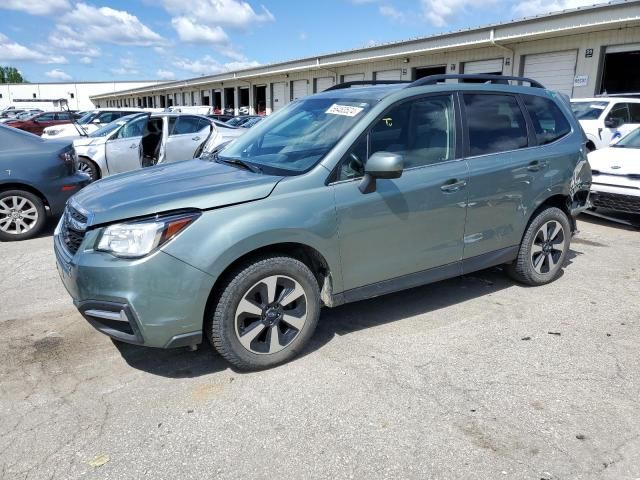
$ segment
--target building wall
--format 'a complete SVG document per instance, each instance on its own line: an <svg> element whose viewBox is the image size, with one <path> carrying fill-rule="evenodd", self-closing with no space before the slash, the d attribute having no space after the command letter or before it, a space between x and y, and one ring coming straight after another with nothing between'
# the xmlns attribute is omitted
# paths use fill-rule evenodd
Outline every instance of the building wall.
<svg viewBox="0 0 640 480"><path fill-rule="evenodd" d="M67 83L33 83L11 84L0 84L0 109L12 105L20 106L20 102L14 102L15 99L35 100L40 99L67 99L69 108L73 110L85 110L94 108L94 104L89 97L96 95L120 91L124 89L145 87L159 82L147 81L149 82L109 82Z"/></svg>
<svg viewBox="0 0 640 480"><path fill-rule="evenodd" d="M523 41L512 40L499 42L502 46L486 46L468 45L456 46L444 51L433 53L410 54L381 61L366 61L366 52L349 53L353 58L351 63L333 68L324 68L310 67L304 70L281 70L276 74L265 74L257 77L238 80L213 81L192 86L185 86L166 89L158 92L163 95L186 91L186 104L191 104L190 91L195 91L196 105L201 99L200 91L208 90L211 97L213 89L233 87L237 89L241 87L260 85L267 85L267 113L271 113L272 101L272 90L271 85L275 82L286 82L286 92L291 92L291 82L298 80L305 80L309 81L308 92L313 93L314 77L334 76L337 83L343 74L363 73L366 80L373 80L375 72L400 68L403 80L411 80L412 69L421 67L446 65L448 73L462 73L464 62L503 58L503 74L522 75L525 55L550 53L567 50L577 50L576 76L587 75L587 85L573 88L573 97L589 97L599 92L602 71L603 55L607 46L640 43L640 25L621 28L610 28L595 32L567 34L554 33L547 38ZM134 94L113 97L116 102L123 98L137 98ZM585 53L587 49L593 49L593 56L587 57ZM401 45L393 49L407 48ZM285 104L291 100L288 94ZM253 104L253 95L249 96ZM239 106L236 102L236 113Z"/></svg>

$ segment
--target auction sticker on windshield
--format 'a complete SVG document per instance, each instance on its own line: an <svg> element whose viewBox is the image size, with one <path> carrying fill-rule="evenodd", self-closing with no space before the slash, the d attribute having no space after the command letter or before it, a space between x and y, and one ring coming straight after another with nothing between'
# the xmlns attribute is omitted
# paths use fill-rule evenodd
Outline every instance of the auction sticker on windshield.
<svg viewBox="0 0 640 480"><path fill-rule="evenodd" d="M344 105L334 104L324 113L330 114L341 115L351 117L353 117L363 111L363 108L359 107Z"/></svg>

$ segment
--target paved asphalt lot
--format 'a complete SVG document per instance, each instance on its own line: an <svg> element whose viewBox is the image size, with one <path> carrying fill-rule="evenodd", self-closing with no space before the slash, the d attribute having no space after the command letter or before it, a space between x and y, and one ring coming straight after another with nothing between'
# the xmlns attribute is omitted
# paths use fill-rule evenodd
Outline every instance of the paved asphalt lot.
<svg viewBox="0 0 640 480"><path fill-rule="evenodd" d="M640 232L595 219L582 219L564 275L554 284L533 289L516 285L497 269L323 312L313 343L302 358L270 371L246 374L233 371L208 346L196 352L154 350L116 344L91 328L76 312L57 277L50 233L32 241L0 245L0 479L240 479L344 479L640 479Z"/></svg>

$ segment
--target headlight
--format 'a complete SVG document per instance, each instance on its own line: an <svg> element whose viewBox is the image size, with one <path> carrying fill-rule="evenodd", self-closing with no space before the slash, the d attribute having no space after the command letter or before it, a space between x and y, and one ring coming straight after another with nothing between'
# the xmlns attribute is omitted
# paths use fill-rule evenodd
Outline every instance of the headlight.
<svg viewBox="0 0 640 480"><path fill-rule="evenodd" d="M200 212L183 213L156 217L139 221L115 224L105 228L98 241L96 250L110 253L118 257L131 258L139 258L147 255L174 237L187 226L200 216Z"/></svg>

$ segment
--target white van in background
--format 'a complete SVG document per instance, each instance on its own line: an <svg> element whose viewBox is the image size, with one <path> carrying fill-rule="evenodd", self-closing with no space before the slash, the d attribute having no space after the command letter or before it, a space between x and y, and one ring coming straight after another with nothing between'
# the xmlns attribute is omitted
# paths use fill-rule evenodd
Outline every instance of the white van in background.
<svg viewBox="0 0 640 480"><path fill-rule="evenodd" d="M576 99L571 99L571 107L577 119L580 123L589 141L587 146L591 151L609 146L614 141L640 126L640 98L606 97L608 96L590 98Z"/></svg>

